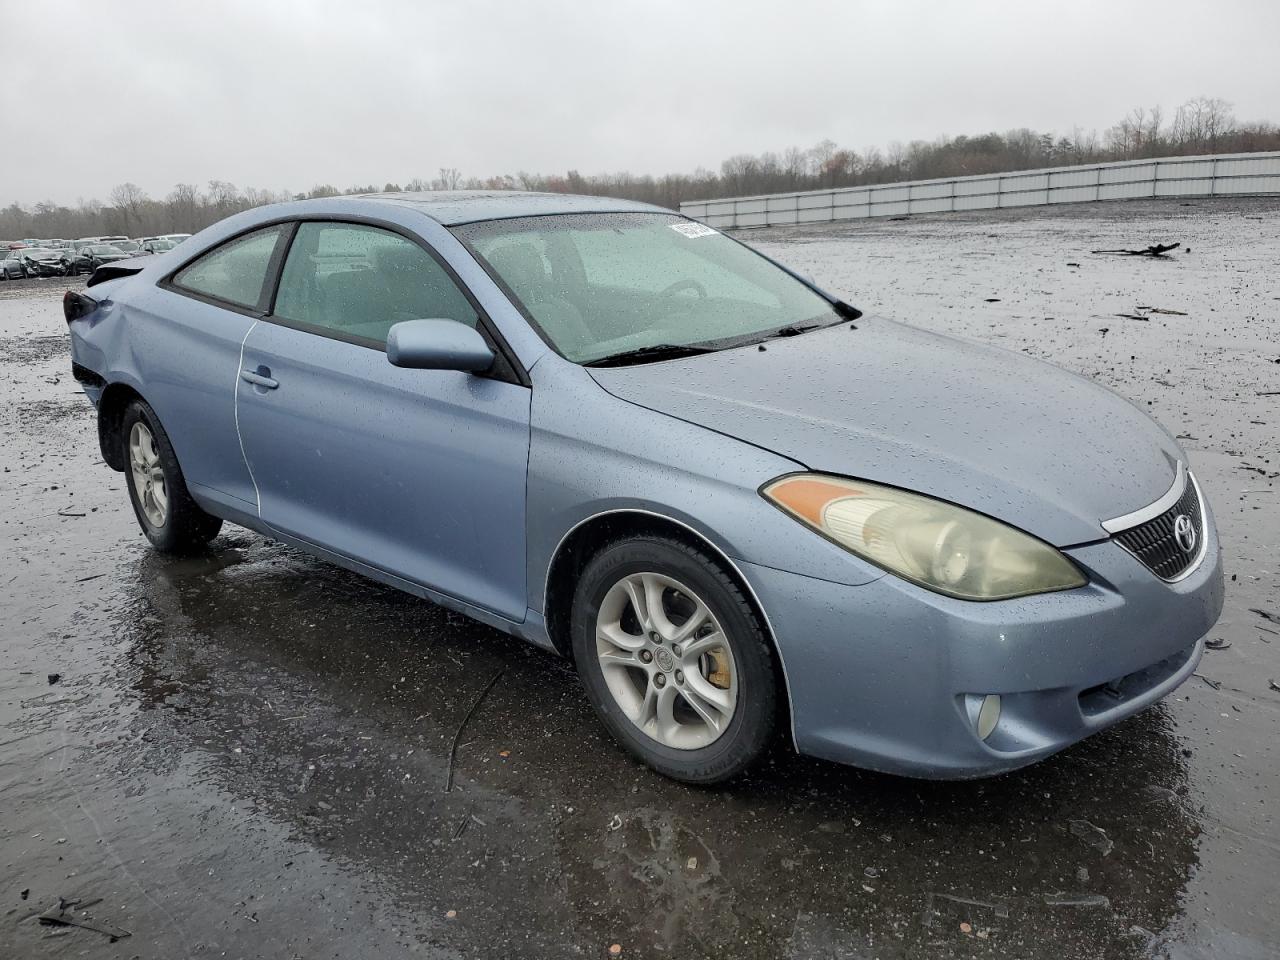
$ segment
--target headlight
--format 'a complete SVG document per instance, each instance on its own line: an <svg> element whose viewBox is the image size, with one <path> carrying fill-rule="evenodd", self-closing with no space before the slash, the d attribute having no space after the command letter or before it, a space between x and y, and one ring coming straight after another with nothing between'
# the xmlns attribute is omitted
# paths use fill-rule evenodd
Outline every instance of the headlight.
<svg viewBox="0 0 1280 960"><path fill-rule="evenodd" d="M762 494L795 518L860 557L921 586L946 595L967 600L998 600L1083 586L1087 580L1069 559L1049 544L991 518L939 500L882 485L812 474L783 477L762 487Z"/></svg>

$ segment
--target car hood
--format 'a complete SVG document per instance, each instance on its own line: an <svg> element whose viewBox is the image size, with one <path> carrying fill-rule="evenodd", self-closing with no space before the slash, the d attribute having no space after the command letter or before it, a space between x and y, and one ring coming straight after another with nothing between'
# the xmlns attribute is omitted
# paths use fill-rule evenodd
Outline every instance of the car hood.
<svg viewBox="0 0 1280 960"><path fill-rule="evenodd" d="M853 330L846 324L768 343L666 362L589 370L600 386L621 399L733 436L796 461L808 469L894 485L969 507L1008 522L1059 547L1106 538L1100 522L1147 506L1169 490L1182 455L1175 440L1143 412L1111 391L1052 365L1012 352L940 335L880 318L862 317Z"/></svg>

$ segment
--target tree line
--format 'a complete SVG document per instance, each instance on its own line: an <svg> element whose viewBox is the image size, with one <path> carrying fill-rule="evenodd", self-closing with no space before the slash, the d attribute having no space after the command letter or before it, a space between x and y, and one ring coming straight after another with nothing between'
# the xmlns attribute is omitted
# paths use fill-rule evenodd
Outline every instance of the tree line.
<svg viewBox="0 0 1280 960"><path fill-rule="evenodd" d="M29 207L14 203L0 211L0 238L61 238L121 234L129 236L197 231L233 213L277 201L364 193L466 189L525 190L592 194L638 200L677 210L682 201L971 175L1164 156L1280 150L1280 127L1270 122L1241 123L1234 117L1231 104L1219 98L1197 97L1182 104L1168 117L1160 107L1135 108L1102 135L1075 130L1066 136L1020 128L1003 133L948 137L856 151L825 140L807 149L734 155L723 161L718 172L700 168L691 174L639 175L624 172L584 176L573 169L564 174L505 174L486 177L464 176L457 168L441 168L436 176L397 183L354 185L342 190L323 183L301 193L245 188L214 179L204 187L180 182L163 198L151 198L133 182L116 186L105 201L81 199L74 208L45 201Z"/></svg>

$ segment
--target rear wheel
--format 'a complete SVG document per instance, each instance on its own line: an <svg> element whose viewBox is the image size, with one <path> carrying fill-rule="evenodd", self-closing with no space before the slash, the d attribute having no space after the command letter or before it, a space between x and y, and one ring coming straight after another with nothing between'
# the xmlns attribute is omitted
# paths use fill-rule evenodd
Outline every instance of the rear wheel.
<svg viewBox="0 0 1280 960"><path fill-rule="evenodd" d="M715 559L678 541L648 536L610 544L586 565L576 590L572 615L574 654L588 697L612 735L630 752L661 773L684 782L706 784L724 781L744 771L770 742L778 705L777 676L772 652L757 617L735 582Z"/></svg>
<svg viewBox="0 0 1280 960"><path fill-rule="evenodd" d="M170 442L153 410L143 400L133 400L123 414L121 435L124 446L125 474L132 504L142 531L156 548L164 552L181 554L193 552L205 546L220 530L222 521L202 510L190 496Z"/></svg>

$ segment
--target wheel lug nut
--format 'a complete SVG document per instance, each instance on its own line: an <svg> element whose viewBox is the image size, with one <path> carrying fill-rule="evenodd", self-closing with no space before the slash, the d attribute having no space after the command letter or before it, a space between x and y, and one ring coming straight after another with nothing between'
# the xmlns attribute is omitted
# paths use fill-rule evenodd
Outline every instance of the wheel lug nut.
<svg viewBox="0 0 1280 960"><path fill-rule="evenodd" d="M647 650L640 650L639 657L642 662L647 663L652 661L653 657L651 652Z"/></svg>
<svg viewBox="0 0 1280 960"><path fill-rule="evenodd" d="M661 636L655 631L650 633L650 640L656 644L661 644L662 640Z"/></svg>
<svg viewBox="0 0 1280 960"><path fill-rule="evenodd" d="M673 655L680 656L680 649L679 645L673 645L671 649Z"/></svg>
<svg viewBox="0 0 1280 960"><path fill-rule="evenodd" d="M684 679L683 671L677 670L674 675L676 680L677 684L682 684Z"/></svg>
<svg viewBox="0 0 1280 960"><path fill-rule="evenodd" d="M666 679L664 674L658 673L654 678L654 682L657 687L661 687L665 686Z"/></svg>

